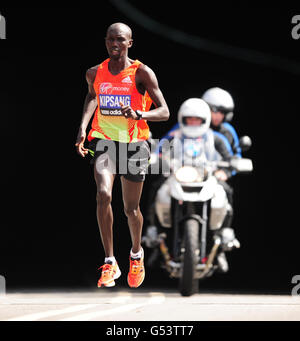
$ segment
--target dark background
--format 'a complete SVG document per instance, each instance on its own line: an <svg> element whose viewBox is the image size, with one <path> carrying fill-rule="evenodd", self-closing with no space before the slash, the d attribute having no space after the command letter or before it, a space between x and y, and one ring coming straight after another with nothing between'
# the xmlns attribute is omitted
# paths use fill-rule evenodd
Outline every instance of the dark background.
<svg viewBox="0 0 300 341"><path fill-rule="evenodd" d="M298 152L297 148L300 74L281 68L289 63L285 61L275 66L261 65L200 50L170 40L146 29L127 17L107 1L98 6L64 7L1 7L0 12L7 20L7 39L0 42L1 190L0 274L6 277L7 290L39 288L95 288L98 277L97 268L102 265L104 256L96 220L95 187L90 163L76 154L74 145L87 89L85 71L107 58L104 42L107 27L114 22L125 22L132 28L134 44L129 54L130 58L140 60L154 69L172 115L168 122L149 123L155 139L161 137L176 122L178 106L188 97L200 97L208 87L219 86L232 93L236 106L233 123L239 135L249 135L253 142L252 149L244 155L253 159L254 171L250 176L239 176L236 180L234 227L242 248L229 254L230 270L228 274L217 274L201 283L202 289L291 293L291 278L299 272L299 225L293 218L298 208ZM252 50L300 63L300 40L291 39L292 17L300 12L300 8L289 2L282 4L264 4L247 1L242 3L228 1L224 4L189 1L179 2L165 1L162 8L159 1L147 2L129 1L147 15L164 24L196 36L238 47ZM127 271L130 239L121 199L120 184L117 180L113 195L115 253L124 275ZM144 286L151 288L176 288L176 281L170 280L161 270L148 271ZM147 178L141 203L142 211L146 208L148 187L152 184ZM126 274L117 283L126 287Z"/></svg>

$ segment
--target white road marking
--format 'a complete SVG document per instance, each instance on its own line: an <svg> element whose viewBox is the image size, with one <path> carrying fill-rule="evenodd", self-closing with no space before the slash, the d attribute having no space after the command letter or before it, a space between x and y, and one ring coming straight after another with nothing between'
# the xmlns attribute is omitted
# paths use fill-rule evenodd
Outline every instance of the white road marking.
<svg viewBox="0 0 300 341"><path fill-rule="evenodd" d="M151 292L149 293L151 297L149 301L151 302L148 304L159 304L163 303L166 299L166 296L164 294L160 293Z"/></svg>
<svg viewBox="0 0 300 341"><path fill-rule="evenodd" d="M7 294L5 298L0 298L0 321L42 321L53 320L57 321L64 320L108 320L117 321L130 320L134 321L157 320L158 315L160 321L187 321L191 320L204 321L275 321L282 320L287 321L300 319L300 296L282 295L261 295L204 293L182 298L179 293L171 291L149 293L145 290L130 290L112 292L103 291L63 293L27 293Z"/></svg>
<svg viewBox="0 0 300 341"><path fill-rule="evenodd" d="M164 302L165 300L165 296L161 294L151 293L150 294L152 297L145 301L140 303L123 305L122 306L110 309L81 314L76 316L69 317L69 318L60 319L59 321L88 321L97 318L109 315L124 313L130 311L134 310L141 307L154 304L160 304Z"/></svg>
<svg viewBox="0 0 300 341"><path fill-rule="evenodd" d="M145 300L140 303L124 304L133 298L131 293L123 293L111 298L107 302L110 304L122 304L121 306L114 308L98 311L94 311L67 318L59 319L57 320L62 321L84 321L103 316L105 316L117 313L124 313L145 306L155 304L159 304L165 301L165 296L160 293L148 293L151 297ZM99 302L98 304L92 304L74 305L70 307L62 309L49 310L41 312L14 317L6 320L7 321L33 321L42 319L46 319L54 316L66 314L79 312L85 310L91 309L102 306L101 309L103 309L103 305ZM33 304L32 299L30 303Z"/></svg>
<svg viewBox="0 0 300 341"><path fill-rule="evenodd" d="M113 314L122 313L123 313L139 308L145 304L143 303L139 304L131 304L125 305L115 308L104 310L89 313L81 314L77 316L73 316L68 318L60 319L57 321L88 321L92 319L96 318Z"/></svg>
<svg viewBox="0 0 300 341"><path fill-rule="evenodd" d="M110 299L109 302L111 304L123 304L130 300L132 297L132 295L127 293L123 294L120 294L117 296Z"/></svg>
<svg viewBox="0 0 300 341"><path fill-rule="evenodd" d="M6 321L33 321L57 315L76 312L88 309L93 308L99 305L100 304L87 304L83 305L77 305L63 309L49 310L42 312L30 314L25 315L5 320Z"/></svg>

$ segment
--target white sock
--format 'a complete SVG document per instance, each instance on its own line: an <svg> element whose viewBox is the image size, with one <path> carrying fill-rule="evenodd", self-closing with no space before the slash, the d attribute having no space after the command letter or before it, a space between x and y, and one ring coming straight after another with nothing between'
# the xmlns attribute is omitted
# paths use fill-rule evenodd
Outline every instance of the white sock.
<svg viewBox="0 0 300 341"><path fill-rule="evenodd" d="M105 257L104 263L111 262L113 266L114 265L116 264L116 260L114 256L112 257Z"/></svg>
<svg viewBox="0 0 300 341"><path fill-rule="evenodd" d="M136 259L142 258L143 254L143 248L141 248L140 251L136 252L138 253L133 253L132 250L131 248L130 254L131 258Z"/></svg>

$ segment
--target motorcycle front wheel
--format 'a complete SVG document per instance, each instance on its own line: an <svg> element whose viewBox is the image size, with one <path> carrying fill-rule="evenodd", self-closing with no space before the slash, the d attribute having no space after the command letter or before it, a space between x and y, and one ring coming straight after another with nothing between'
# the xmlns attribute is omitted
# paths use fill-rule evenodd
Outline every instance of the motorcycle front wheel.
<svg viewBox="0 0 300 341"><path fill-rule="evenodd" d="M199 288L199 279L195 278L196 266L197 266L199 250L199 224L195 219L190 219L185 221L184 226L184 239L183 243L185 251L184 250L183 261L182 274L179 283L179 290L182 296L189 296L198 292Z"/></svg>

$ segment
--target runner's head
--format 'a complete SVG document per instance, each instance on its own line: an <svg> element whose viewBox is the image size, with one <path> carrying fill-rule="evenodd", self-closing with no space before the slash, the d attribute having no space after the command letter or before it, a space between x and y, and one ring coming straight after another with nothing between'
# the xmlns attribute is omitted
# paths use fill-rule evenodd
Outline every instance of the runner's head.
<svg viewBox="0 0 300 341"><path fill-rule="evenodd" d="M108 27L106 36L105 40L108 53L111 59L118 59L121 57L127 56L128 52L128 48L131 48L133 42L132 37L132 32L129 26L125 24L121 23L114 23Z"/></svg>

